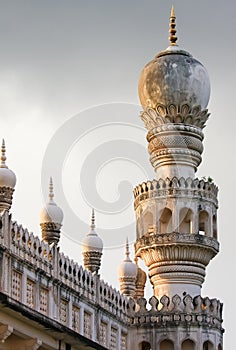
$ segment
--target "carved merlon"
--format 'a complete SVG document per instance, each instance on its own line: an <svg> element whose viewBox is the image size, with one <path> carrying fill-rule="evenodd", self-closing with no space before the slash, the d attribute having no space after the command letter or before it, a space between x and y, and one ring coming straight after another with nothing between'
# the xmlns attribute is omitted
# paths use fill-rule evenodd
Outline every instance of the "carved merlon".
<svg viewBox="0 0 236 350"><path fill-rule="evenodd" d="M199 327L214 329L222 331L222 305L219 300L215 299L203 298L200 295L193 298L189 295L182 297L178 295L175 295L171 298L165 295L159 299L153 296L149 299L149 304L152 308L147 308L147 300L143 298L138 298L136 305L132 298L129 302L130 325L139 326L143 325L159 327L174 328L180 326L188 328L189 327Z"/></svg>
<svg viewBox="0 0 236 350"><path fill-rule="evenodd" d="M218 194L218 187L214 183L207 181L197 179L188 178L186 179L183 177L180 178L175 177L169 178L150 181L144 182L136 187L133 192L135 200L134 204L135 210L139 204L148 199L159 197L165 197L170 196L183 197L187 199L192 198L198 198L205 199L209 201L213 202L216 207L218 206L217 196Z"/></svg>

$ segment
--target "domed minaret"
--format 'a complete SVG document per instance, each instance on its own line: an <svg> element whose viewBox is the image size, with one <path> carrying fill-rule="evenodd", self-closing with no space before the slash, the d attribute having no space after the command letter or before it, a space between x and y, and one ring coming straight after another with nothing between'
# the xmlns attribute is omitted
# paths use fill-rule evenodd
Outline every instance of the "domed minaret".
<svg viewBox="0 0 236 350"><path fill-rule="evenodd" d="M138 259L139 258L135 257L135 261L137 268L137 274L135 284L135 293L134 298L136 299L145 297L144 296L145 286L147 278L147 276L144 270L141 269L138 264Z"/></svg>
<svg viewBox="0 0 236 350"><path fill-rule="evenodd" d="M93 273L94 273L98 274L101 264L101 260L103 248L103 243L101 239L98 235L95 230L95 218L94 209L92 209L91 226L90 225L91 230L90 231L86 236L83 242L82 247L82 252L84 260L84 264L85 268Z"/></svg>
<svg viewBox="0 0 236 350"><path fill-rule="evenodd" d="M122 294L133 297L135 296L136 288L136 281L138 269L136 264L132 262L130 258L129 245L128 240L127 238L125 254L125 258L121 264L118 269L118 273L120 285L120 290Z"/></svg>
<svg viewBox="0 0 236 350"><path fill-rule="evenodd" d="M219 247L217 240L217 187L210 181L205 181L195 178L195 172L201 161L201 156L203 149L203 129L209 114L207 109L210 93L210 84L207 72L203 65L184 50L177 46L176 30L174 9L172 7L170 22L170 43L168 48L160 53L144 67L139 80L139 95L143 110L141 117L148 131L147 138L151 164L155 170L157 179L143 183L135 188L134 192L137 223L137 238L135 246L136 256L141 258L149 269L149 277L154 289L154 295L158 297L165 295L171 298L176 294L181 295L189 294L192 298L201 294L201 289L205 276L205 268L213 257L218 253Z"/></svg>
<svg viewBox="0 0 236 350"><path fill-rule="evenodd" d="M6 210L10 210L12 203L13 194L16 183L16 177L13 171L8 168L5 162L6 162L6 158L5 153L6 151L4 138L2 141L1 154L0 175L0 211Z"/></svg>
<svg viewBox="0 0 236 350"><path fill-rule="evenodd" d="M53 243L57 244L59 242L60 238L60 230L62 225L63 217L63 212L61 208L57 206L57 205L54 200L53 182L51 177L50 179L49 186L49 200L45 207L41 210L40 217L40 223L42 234L42 239L50 244Z"/></svg>

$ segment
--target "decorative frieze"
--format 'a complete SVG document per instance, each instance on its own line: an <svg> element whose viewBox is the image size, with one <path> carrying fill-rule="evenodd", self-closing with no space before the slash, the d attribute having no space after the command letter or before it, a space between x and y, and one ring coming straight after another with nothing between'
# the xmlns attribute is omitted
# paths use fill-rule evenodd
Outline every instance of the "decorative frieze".
<svg viewBox="0 0 236 350"><path fill-rule="evenodd" d="M208 118L210 114L207 109L201 110L201 107L199 105L193 106L188 105L190 104L185 103L180 105L176 105L172 103L166 106L162 104L157 104L156 108L147 107L141 114L141 118L144 122L145 126L148 130L152 129L158 126L173 124L178 124L191 125L203 129Z"/></svg>

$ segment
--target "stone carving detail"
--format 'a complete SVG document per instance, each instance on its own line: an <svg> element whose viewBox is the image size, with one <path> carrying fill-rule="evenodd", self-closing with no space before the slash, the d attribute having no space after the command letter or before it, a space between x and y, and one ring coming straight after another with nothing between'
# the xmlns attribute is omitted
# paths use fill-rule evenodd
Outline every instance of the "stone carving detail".
<svg viewBox="0 0 236 350"><path fill-rule="evenodd" d="M160 125L172 123L177 124L186 124L193 125L202 129L205 127L205 124L208 119L210 114L207 109L201 110L201 106L194 106L192 107L186 103L178 106L177 105L171 104L167 106L160 104L157 105L156 108L152 108L148 107L141 113L141 117L147 129L150 130Z"/></svg>
<svg viewBox="0 0 236 350"><path fill-rule="evenodd" d="M16 272L18 271L13 270L12 273L12 287L11 285L12 293L12 297L17 300L20 301L21 301L21 297L22 285L21 287L22 281L22 277L21 273Z"/></svg>
<svg viewBox="0 0 236 350"><path fill-rule="evenodd" d="M57 223L51 222L45 222L47 223L42 223L40 224L42 233L42 239L50 244L53 243L58 243L60 239L60 230L62 225Z"/></svg>
<svg viewBox="0 0 236 350"><path fill-rule="evenodd" d="M13 196L14 190L13 188L7 187L3 186L5 187L0 187L0 209L1 211L6 210L10 210L12 203Z"/></svg>
<svg viewBox="0 0 236 350"><path fill-rule="evenodd" d="M149 236L144 236L137 240L136 239L135 247L136 253L140 249L147 247L151 248L153 246L159 246L159 249L162 249L162 253L161 256L165 257L164 250L169 249L173 250L172 254L175 260L179 260L180 258L184 258L181 253L180 247L171 246L170 243L178 243L199 245L199 247L206 247L204 248L211 247L217 253L219 250L219 243L213 238L197 234L187 234L177 233L173 233L159 234L153 234ZM195 261L191 255L188 248L188 251L183 251L183 254L187 256L188 255L191 260ZM202 259L207 261L208 257L200 256L198 260L202 262ZM167 252L167 255L170 256L170 252ZM203 252L206 254L206 251ZM167 245L167 247L164 246ZM199 254L200 250L198 253Z"/></svg>
<svg viewBox="0 0 236 350"><path fill-rule="evenodd" d="M45 315L49 314L48 313L48 291L44 288L40 288L40 301L39 299L40 305L40 312L44 314Z"/></svg>
<svg viewBox="0 0 236 350"><path fill-rule="evenodd" d="M26 302L29 307L34 308L35 306L35 283L28 279L27 282L26 290L27 288Z"/></svg>
<svg viewBox="0 0 236 350"><path fill-rule="evenodd" d="M68 302L65 300L61 299L60 302L60 322L65 325L67 325L67 321L68 307Z"/></svg>
<svg viewBox="0 0 236 350"><path fill-rule="evenodd" d="M106 347L107 345L107 324L105 322L101 321L100 323L99 332L99 336L100 344Z"/></svg>
<svg viewBox="0 0 236 350"><path fill-rule="evenodd" d="M160 303L164 306L160 309L154 310L153 305L153 299L148 302L152 307L149 311L148 307L144 313L144 310L141 317L139 310L133 313L130 313L130 323L136 326L140 324L157 324L164 327L173 326L173 324L185 326L188 329L192 325L201 325L222 330L222 310L220 301L216 299L203 298L200 296L196 296L193 300L190 295L187 295L183 298L178 295L173 296L170 303L170 298L164 295L160 299ZM157 304L159 301L155 296ZM138 305L141 303L137 300ZM144 304L144 300L140 301Z"/></svg>
<svg viewBox="0 0 236 350"><path fill-rule="evenodd" d="M112 350L116 350L117 348L117 329L113 327L111 327L111 332L110 345L109 349Z"/></svg>
<svg viewBox="0 0 236 350"><path fill-rule="evenodd" d="M178 179L176 176L171 179L168 178L144 182L136 187L133 192L134 194L135 201L134 205L136 209L139 204L143 201L150 198L161 197L165 197L171 195L181 196L195 198L204 198L213 202L217 207L218 203L217 199L218 191L218 187L214 183L207 181L196 179L188 178L186 179L182 177Z"/></svg>
<svg viewBox="0 0 236 350"><path fill-rule="evenodd" d="M90 339L91 339L92 335L92 326L91 321L92 317L91 319L91 314L87 312L84 312L84 336Z"/></svg>

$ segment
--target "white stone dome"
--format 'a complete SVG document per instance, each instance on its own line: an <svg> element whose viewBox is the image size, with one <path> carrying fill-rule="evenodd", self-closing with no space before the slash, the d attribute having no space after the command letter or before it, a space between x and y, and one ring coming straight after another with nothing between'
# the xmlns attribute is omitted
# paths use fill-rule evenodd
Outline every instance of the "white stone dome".
<svg viewBox="0 0 236 350"><path fill-rule="evenodd" d="M2 143L1 154L0 174L0 187L9 187L13 189L15 187L16 183L16 176L14 172L8 168L6 164L5 163L6 159L5 152L5 142L3 139Z"/></svg>
<svg viewBox="0 0 236 350"><path fill-rule="evenodd" d="M161 52L150 62L143 69L140 76L138 89L140 101L144 109L149 107L155 109L158 105L167 106L172 105L181 106L186 104L193 108L199 105L202 111L207 107L210 95L210 82L208 74L204 66L187 52L181 49L176 45L177 37L175 36L176 30L174 8L172 7L170 22L170 38L169 36L170 45L167 49Z"/></svg>
<svg viewBox="0 0 236 350"><path fill-rule="evenodd" d="M42 209L40 213L40 223L48 223L50 222L60 224L62 223L64 215L62 209L59 207L57 205L54 201L53 198L54 197L53 188L52 178L50 178L49 191L49 201Z"/></svg>
<svg viewBox="0 0 236 350"><path fill-rule="evenodd" d="M95 219L94 210L92 210L91 227L90 225L91 229L89 233L88 233L82 243L82 251L85 252L99 252L101 253L103 249L103 242L101 238L98 235L95 230Z"/></svg>
<svg viewBox="0 0 236 350"><path fill-rule="evenodd" d="M56 203L50 203L50 202L43 208L42 209L40 215L40 223L54 222L55 223L61 224L63 220L63 212L61 208L56 205Z"/></svg>
<svg viewBox="0 0 236 350"><path fill-rule="evenodd" d="M87 235L83 241L82 246L82 251L85 252L93 251L102 252L103 248L103 242L101 238L99 237L95 231L91 231L91 232L87 234Z"/></svg>
<svg viewBox="0 0 236 350"><path fill-rule="evenodd" d="M118 274L119 278L129 277L134 278L136 278L138 270L137 265L131 261L129 254L129 250L128 241L126 244L126 257L118 268Z"/></svg>

